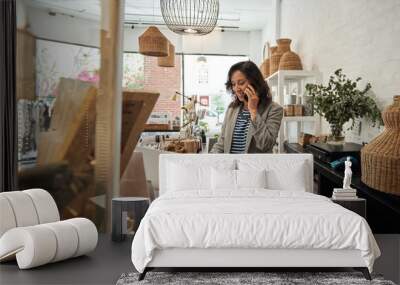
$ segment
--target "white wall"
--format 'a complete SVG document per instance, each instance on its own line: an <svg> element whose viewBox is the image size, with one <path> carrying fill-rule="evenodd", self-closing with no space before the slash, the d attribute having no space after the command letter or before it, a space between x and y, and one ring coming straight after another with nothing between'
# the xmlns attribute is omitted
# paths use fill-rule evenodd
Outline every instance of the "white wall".
<svg viewBox="0 0 400 285"><path fill-rule="evenodd" d="M243 55L247 55L258 64L261 59L261 54L260 50L261 42L261 31L246 32L230 31L222 32L218 30L204 36L181 36L176 34L165 28L160 29L165 35L176 47L176 52L214 54ZM29 7L28 20L30 27L30 31L34 33L38 37L67 42L95 46L99 46L100 42L100 22L62 15L51 16L45 11L40 9ZM142 27L136 27L133 29L127 25L124 31L124 51L138 51L138 38L146 29Z"/></svg>
<svg viewBox="0 0 400 285"><path fill-rule="evenodd" d="M263 61L262 52L263 43L262 42L262 32L263 31L260 30L256 31L251 31L249 34L249 58L259 66L262 62Z"/></svg>
<svg viewBox="0 0 400 285"><path fill-rule="evenodd" d="M262 29L261 34L262 45L264 45L264 43L269 42L271 47L276 45L276 44L275 40L280 37L280 29L281 1L283 0L272 0L271 5L271 13L267 15L268 19L266 26ZM268 55L267 51L265 51L265 57L269 56Z"/></svg>
<svg viewBox="0 0 400 285"><path fill-rule="evenodd" d="M400 0L386 0L382 1L370 0L338 0L334 1L322 0L276 0L281 2L281 11L280 20L275 24L281 26L267 25L263 30L262 35L263 41L274 42L277 37L292 38L292 49L299 54L302 60L304 69L322 71L325 84L328 80L330 75L338 68L343 68L345 74L354 79L359 76L363 78L360 86L363 87L367 81L372 84L372 93L381 108L391 104L393 95L400 94ZM396 282L400 282L400 235L375 235L383 255L376 262L375 271ZM368 142L379 133L382 129L373 128L363 119L360 136L350 132L346 133L346 140L358 142ZM328 132L327 124L324 124L324 131Z"/></svg>
<svg viewBox="0 0 400 285"><path fill-rule="evenodd" d="M47 11L36 8L30 7L27 14L29 30L37 37L71 43L75 43L79 44L100 47L100 19L97 21L88 20L62 15L50 16Z"/></svg>
<svg viewBox="0 0 400 285"><path fill-rule="evenodd" d="M354 79L359 76L363 78L362 87L369 81L372 85L372 90L380 107L386 106L392 102L392 96L400 93L400 0L386 0L382 1L370 0L338 0L334 1L322 0L282 0L281 7L280 36L292 39L292 49L299 54L303 62L304 69L311 69L320 70L323 74L325 84L335 69L343 68L345 74ZM362 126L361 135L346 134L348 139L356 142L369 141L379 133L380 129L368 127L364 120ZM262 34L270 39L272 34L270 28ZM327 131L326 124L324 130Z"/></svg>

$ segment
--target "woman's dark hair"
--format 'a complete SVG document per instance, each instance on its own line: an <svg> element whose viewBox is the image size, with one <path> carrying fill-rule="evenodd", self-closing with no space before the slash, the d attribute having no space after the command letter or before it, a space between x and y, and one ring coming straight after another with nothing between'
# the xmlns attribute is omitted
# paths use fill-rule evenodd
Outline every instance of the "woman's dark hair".
<svg viewBox="0 0 400 285"><path fill-rule="evenodd" d="M260 99L259 104L265 106L269 105L272 100L270 94L270 90L268 85L265 81L261 72L255 63L251 61L243 61L235 64L231 67L228 73L228 78L226 83L226 87L227 91L234 95L233 93L231 79L234 72L239 71L243 73L246 77L252 87L253 86ZM239 101L236 95L234 101L230 105L230 107L235 107L239 106L244 103Z"/></svg>

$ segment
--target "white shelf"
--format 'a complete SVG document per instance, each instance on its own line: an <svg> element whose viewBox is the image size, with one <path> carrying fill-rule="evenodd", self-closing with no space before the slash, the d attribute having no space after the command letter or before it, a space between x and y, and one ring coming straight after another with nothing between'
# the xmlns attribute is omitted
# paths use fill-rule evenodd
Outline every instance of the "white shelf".
<svg viewBox="0 0 400 285"><path fill-rule="evenodd" d="M279 77L281 77L285 80L291 81L298 80L302 80L308 78L313 78L311 77L318 78L321 74L321 73L317 71L313 71L295 70L278 70L278 71L266 78L266 80L270 82L273 81L273 82L277 81Z"/></svg>
<svg viewBox="0 0 400 285"><path fill-rule="evenodd" d="M297 96L303 96L304 94L306 84L310 82L317 83L321 83L322 79L322 74L318 71L292 70L279 70L264 80L267 82L273 93L273 100L282 106L284 105L284 99L285 93L292 93L291 88L295 89ZM297 132L297 137L299 137L301 130L304 130L305 124L303 124L308 122L313 123L311 132L316 135L319 134L320 128L320 118L316 113L315 116L291 116L283 117L278 137L278 148L281 153L284 151L283 144L284 140L289 138L294 133L289 131L289 127L292 128L294 124L290 124L289 122L296 122ZM306 126L308 130L311 126Z"/></svg>

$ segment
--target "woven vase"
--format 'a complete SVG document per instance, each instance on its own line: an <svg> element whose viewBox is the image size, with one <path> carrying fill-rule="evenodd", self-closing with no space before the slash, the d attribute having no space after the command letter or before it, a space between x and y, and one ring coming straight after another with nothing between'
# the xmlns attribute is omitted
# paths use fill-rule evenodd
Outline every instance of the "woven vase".
<svg viewBox="0 0 400 285"><path fill-rule="evenodd" d="M275 46L270 48L270 52L271 56L270 57L270 70L269 74L271 75L278 71L280 58L284 54L277 49L279 48Z"/></svg>
<svg viewBox="0 0 400 285"><path fill-rule="evenodd" d="M175 46L170 43L169 42L168 49L168 56L164 57L158 57L158 66L163 67L174 67L175 65Z"/></svg>
<svg viewBox="0 0 400 285"><path fill-rule="evenodd" d="M302 70L302 64L299 56L295 53L291 51L288 51L283 54L280 60L279 66L279 70Z"/></svg>
<svg viewBox="0 0 400 285"><path fill-rule="evenodd" d="M169 42L167 38L160 32L158 28L154 26L150 26L139 38L139 53L143 54L143 55L159 57L164 57L168 56L168 48Z"/></svg>
<svg viewBox="0 0 400 285"><path fill-rule="evenodd" d="M400 195L400 95L398 96L394 96L394 100L393 104L387 107L383 113L382 116L385 126L384 132L374 139L361 150L362 181L367 185L374 189L391 194Z"/></svg>
<svg viewBox="0 0 400 285"><path fill-rule="evenodd" d="M270 68L270 59L268 58L263 61L263 62L260 66L260 70L262 74L264 79L268 77L269 76Z"/></svg>
<svg viewBox="0 0 400 285"><path fill-rule="evenodd" d="M280 38L282 39L277 39L276 41L278 45L278 51L282 52L283 53L290 51L290 49L291 39L285 38Z"/></svg>
<svg viewBox="0 0 400 285"><path fill-rule="evenodd" d="M269 49L269 58L271 58L272 54L276 52L278 48L277 46L271 46Z"/></svg>
<svg viewBox="0 0 400 285"><path fill-rule="evenodd" d="M300 58L296 53L292 52L290 48L291 40L289 39L278 39L277 41L278 45L278 49L284 54L280 58L278 70L302 70L302 64Z"/></svg>
<svg viewBox="0 0 400 285"><path fill-rule="evenodd" d="M277 45L278 43L277 50L272 54L271 58L270 67L270 73L271 75L277 71L278 71L281 58L285 52L286 52L290 51L290 47L291 39L283 38L279 39L277 39Z"/></svg>

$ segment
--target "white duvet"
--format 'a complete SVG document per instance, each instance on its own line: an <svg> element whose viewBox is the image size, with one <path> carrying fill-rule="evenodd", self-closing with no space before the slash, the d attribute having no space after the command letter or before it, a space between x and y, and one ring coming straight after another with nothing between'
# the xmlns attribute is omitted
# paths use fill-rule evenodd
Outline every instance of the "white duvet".
<svg viewBox="0 0 400 285"><path fill-rule="evenodd" d="M188 191L166 193L154 201L141 222L132 244L132 261L136 269L141 273L152 258L155 249L176 248L244 248L337 249L359 249L367 267L372 271L374 260L380 255L380 251L365 219L322 196L304 192L292 191L282 191L259 189L247 189L249 190L208 192Z"/></svg>

